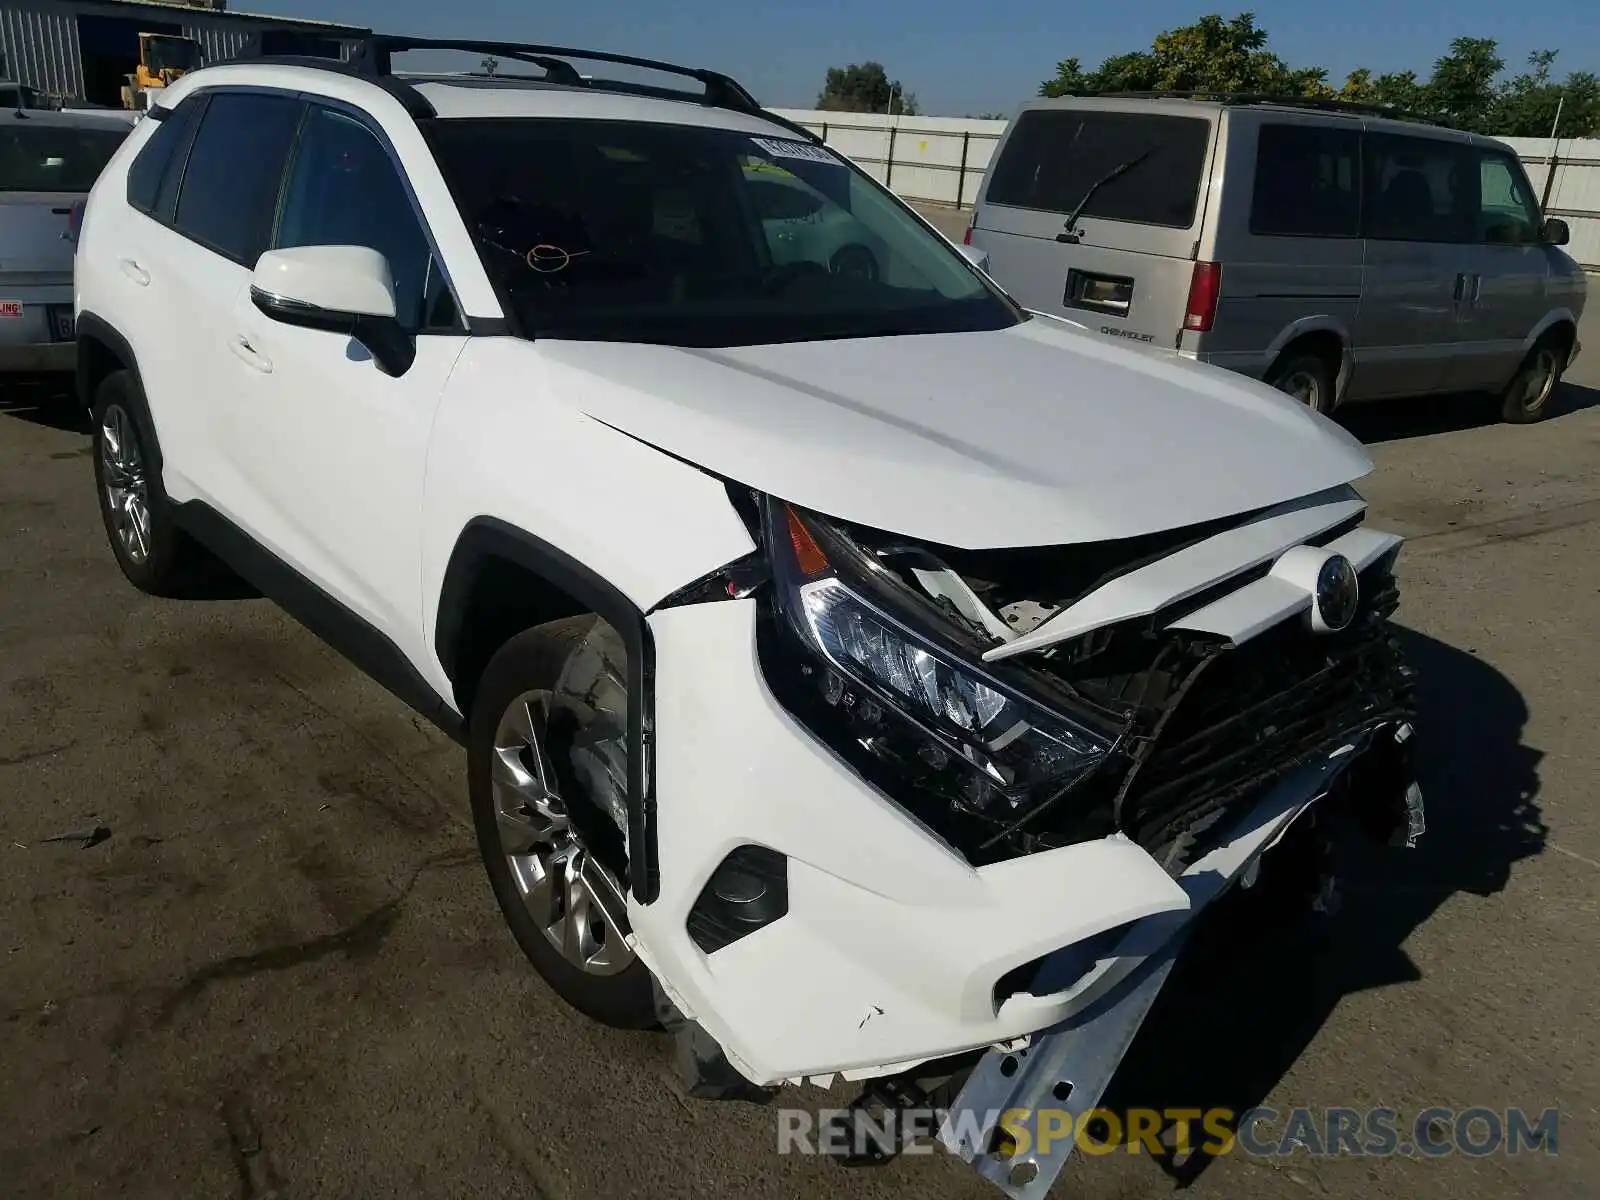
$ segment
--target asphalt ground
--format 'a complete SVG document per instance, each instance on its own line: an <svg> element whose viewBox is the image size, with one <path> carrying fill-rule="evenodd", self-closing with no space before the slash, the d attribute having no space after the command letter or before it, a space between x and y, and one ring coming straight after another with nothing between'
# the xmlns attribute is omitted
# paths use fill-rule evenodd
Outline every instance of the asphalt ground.
<svg viewBox="0 0 1600 1200"><path fill-rule="evenodd" d="M0 1196L493 1196L984 1197L998 1194L941 1151L855 1172L803 1155L780 1156L773 1110L684 1099L664 1036L607 1032L569 1013L529 970L500 921L475 854L459 751L263 600L170 603L141 597L119 577L97 519L87 432L47 387L11 383L0 398ZM1187 1171L1124 1151L1072 1163L1057 1196L1165 1197L1184 1179L1197 1195L1445 1198L1590 1196L1600 1168L1600 1015L1595 903L1600 876L1597 605L1600 567L1600 329L1590 322L1589 347L1550 420L1524 429L1497 424L1491 404L1461 397L1353 411L1347 420L1372 446L1379 468L1363 485L1375 524L1408 535L1399 619L1424 686L1421 762L1431 827L1418 850L1376 853L1356 863L1337 916L1239 931L1237 945L1176 977L1131 1054L1114 1098L1154 1106L1394 1107L1405 1123L1427 1106L1561 1109L1556 1155L1196 1158ZM786 1102L818 1107L849 1093L794 1092Z"/></svg>

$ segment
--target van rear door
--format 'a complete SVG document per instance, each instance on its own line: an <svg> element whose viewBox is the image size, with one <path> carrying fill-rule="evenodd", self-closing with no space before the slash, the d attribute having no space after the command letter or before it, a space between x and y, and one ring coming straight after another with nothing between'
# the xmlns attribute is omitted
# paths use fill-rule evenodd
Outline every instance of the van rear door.
<svg viewBox="0 0 1600 1200"><path fill-rule="evenodd" d="M1105 334L1173 349L1185 317L1220 109L1163 100L1113 108L1103 101L1084 99L1024 107L995 152L975 214L971 242L990 255L992 275L1020 302L1030 309L1070 318Z"/></svg>

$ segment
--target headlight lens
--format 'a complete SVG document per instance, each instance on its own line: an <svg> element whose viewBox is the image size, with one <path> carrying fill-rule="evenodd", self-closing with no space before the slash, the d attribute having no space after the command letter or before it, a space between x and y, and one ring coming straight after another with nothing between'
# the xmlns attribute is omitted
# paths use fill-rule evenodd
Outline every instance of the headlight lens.
<svg viewBox="0 0 1600 1200"><path fill-rule="evenodd" d="M1095 767L1112 749L1112 740L1018 695L866 597L823 549L799 516L785 505L774 505L770 521L780 602L793 630L830 668L821 684L826 701L865 712L869 725L875 701L895 711L933 740L921 757L935 767L946 757L965 763L1015 803L1044 784L1066 785Z"/></svg>

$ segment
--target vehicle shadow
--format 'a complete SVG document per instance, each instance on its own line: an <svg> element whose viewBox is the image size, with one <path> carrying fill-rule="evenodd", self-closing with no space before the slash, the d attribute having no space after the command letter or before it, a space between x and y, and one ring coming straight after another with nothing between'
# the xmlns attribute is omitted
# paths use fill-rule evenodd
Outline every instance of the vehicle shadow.
<svg viewBox="0 0 1600 1200"><path fill-rule="evenodd" d="M1426 636L1402 628L1403 647L1420 678L1417 768L1427 807L1428 828L1415 849L1357 846L1340 868L1342 903L1333 917L1309 912L1276 920L1266 913L1264 936L1242 936L1238 922L1180 962L1104 1099L1107 1109L1224 1109L1239 1115L1263 1104L1345 996L1358 991L1418 981L1422 974L1403 949L1406 939L1455 893L1490 896L1506 887L1514 864L1543 852L1547 832L1537 800L1539 752L1521 743L1528 710L1515 685L1485 662ZM1154 1160L1180 1187L1192 1183L1216 1158L1199 1152L1180 1160L1169 1153ZM1190 1146L1207 1140L1197 1122Z"/></svg>
<svg viewBox="0 0 1600 1200"><path fill-rule="evenodd" d="M1364 443L1372 444L1477 428L1501 423L1499 399L1483 393L1426 396L1409 399L1349 405L1336 411L1336 420ZM1554 420L1600 405L1600 389L1565 381L1549 401L1551 408L1546 420Z"/></svg>
<svg viewBox="0 0 1600 1200"><path fill-rule="evenodd" d="M71 376L0 376L0 414L61 431L88 434L90 430L89 419L78 404Z"/></svg>

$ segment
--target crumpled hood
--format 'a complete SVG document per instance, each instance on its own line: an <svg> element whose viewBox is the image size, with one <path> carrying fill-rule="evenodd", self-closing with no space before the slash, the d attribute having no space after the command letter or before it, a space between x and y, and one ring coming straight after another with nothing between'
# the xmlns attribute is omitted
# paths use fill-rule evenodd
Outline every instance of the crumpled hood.
<svg viewBox="0 0 1600 1200"><path fill-rule="evenodd" d="M591 417L711 472L831 516L922 540L971 549L1084 542L1135 536L1253 510L1360 478L1373 466L1358 440L1261 383L1168 354L1124 347L1048 317L1000 331L876 338L717 349L684 349L644 344L542 340L536 343L555 387Z"/></svg>

